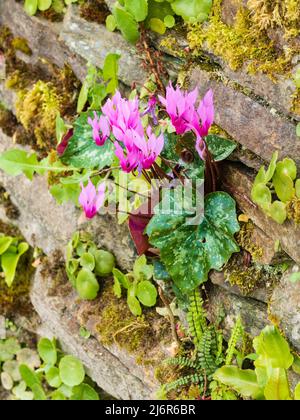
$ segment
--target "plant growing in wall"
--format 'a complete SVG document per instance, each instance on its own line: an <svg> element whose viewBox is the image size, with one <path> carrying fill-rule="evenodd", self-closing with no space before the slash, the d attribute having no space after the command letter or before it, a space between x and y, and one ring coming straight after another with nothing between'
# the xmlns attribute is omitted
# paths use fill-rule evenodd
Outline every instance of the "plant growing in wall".
<svg viewBox="0 0 300 420"><path fill-rule="evenodd" d="M251 359L254 359L254 370L250 369L242 369L239 367L231 365L221 367L214 375L215 380L229 387L234 390L243 397L261 400L289 400L293 399L300 400L300 382L293 391L289 385L288 374L288 370L293 367L298 373L299 358L293 355L286 340L282 336L277 328L273 326L267 326L253 342L255 351L255 355L251 355Z"/></svg>
<svg viewBox="0 0 300 420"><path fill-rule="evenodd" d="M25 242L23 242L16 238L8 236L0 235L0 262L1 266L4 276L5 281L8 287L12 287L11 286L14 280L19 260L24 253L28 251L29 245Z"/></svg>
<svg viewBox="0 0 300 420"><path fill-rule="evenodd" d="M286 158L278 162L278 152L275 152L272 157L270 164L267 170L263 167L261 167L255 179L251 193L252 200L270 217L278 223L283 224L288 217L293 218L297 225L300 221L299 214L300 186L300 179L297 179L297 167L292 158ZM276 197L274 201L273 197Z"/></svg>
<svg viewBox="0 0 300 420"><path fill-rule="evenodd" d="M31 16L35 15L38 11L45 11L49 9L53 6L57 12L61 13L64 9L64 7L73 3L75 3L79 0L25 0L24 5L25 11Z"/></svg>

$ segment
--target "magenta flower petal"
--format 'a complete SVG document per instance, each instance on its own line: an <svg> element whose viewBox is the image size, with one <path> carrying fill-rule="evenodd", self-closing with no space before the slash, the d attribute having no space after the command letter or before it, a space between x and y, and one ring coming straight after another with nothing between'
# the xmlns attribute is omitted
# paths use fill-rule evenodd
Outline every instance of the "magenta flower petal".
<svg viewBox="0 0 300 420"><path fill-rule="evenodd" d="M79 203L83 209L87 218L91 219L96 215L100 208L104 204L105 198L105 183L103 183L99 186L97 191L90 179L89 179L88 183L86 187L84 187L83 183L80 184L81 188L81 192L79 198Z"/></svg>

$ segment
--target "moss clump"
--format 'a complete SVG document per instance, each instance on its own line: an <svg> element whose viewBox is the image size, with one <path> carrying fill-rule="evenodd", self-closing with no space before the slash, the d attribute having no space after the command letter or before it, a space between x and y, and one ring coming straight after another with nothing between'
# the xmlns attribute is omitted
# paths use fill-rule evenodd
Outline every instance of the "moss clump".
<svg viewBox="0 0 300 420"><path fill-rule="evenodd" d="M12 47L16 50L20 51L27 55L31 56L32 55L32 51L30 48L26 39L19 37L17 37L12 40Z"/></svg>
<svg viewBox="0 0 300 420"><path fill-rule="evenodd" d="M53 134L55 133L55 122L56 116L60 113L62 100L55 86L49 82L38 81L32 88L32 89L19 92L19 96L16 105L17 117L27 131L34 133L37 141L37 145L42 149L46 147L51 148L55 146Z"/></svg>
<svg viewBox="0 0 300 420"><path fill-rule="evenodd" d="M161 41L160 46L161 48L165 49L170 53L176 57L181 58L186 58L187 56L187 51L186 51L180 46L177 38L173 36L169 35L170 36L167 36Z"/></svg>
<svg viewBox="0 0 300 420"><path fill-rule="evenodd" d="M294 197L291 201L287 203L287 211L288 217L289 219L294 221L296 225L300 225L300 199L296 197Z"/></svg>
<svg viewBox="0 0 300 420"><path fill-rule="evenodd" d="M284 48L279 48L269 37L264 24L262 28L258 26L257 19L253 19L253 12L245 8L241 5L235 17L234 25L230 26L223 22L222 17L222 0L215 0L210 18L208 24L190 24L188 30L188 38L189 44L195 55L200 54L204 45L210 49L217 55L223 58L233 70L237 70L247 63L247 71L252 74L260 71L266 74L272 79L276 79L276 74L286 74L291 70L292 64L292 60L295 54L299 53L299 47L295 46L292 42L287 44ZM296 0L276 0L277 2L287 4ZM275 26L272 15L268 24L270 27ZM291 16L284 19L286 26L291 18ZM293 27L295 20L293 17L291 25ZM270 4L275 2L266 0ZM300 19L300 13L298 8L298 14Z"/></svg>
<svg viewBox="0 0 300 420"><path fill-rule="evenodd" d="M241 228L237 235L236 234L236 239L239 245L245 250L250 253L253 260L254 261L259 261L263 255L263 248L259 247L254 243L252 241L252 237L254 230L254 224L250 219L249 221L245 223L241 223Z"/></svg>
<svg viewBox="0 0 300 420"><path fill-rule="evenodd" d="M96 22L100 24L104 24L108 15L110 15L110 11L107 5L104 0L86 0L80 7L80 16L89 21Z"/></svg>
<svg viewBox="0 0 300 420"><path fill-rule="evenodd" d="M96 330L100 340L105 345L110 345L115 344L131 353L135 355L139 364L147 365L155 363L159 358L157 354L158 346L162 343L167 342L171 342L170 328L168 322L158 315L154 309L145 309L144 314L140 317L135 317L129 310L126 300L122 298L118 299L114 294L111 280L106 280L104 286L101 296L101 302L97 312L97 317L99 317L99 321L96 326ZM161 353L160 357L164 357Z"/></svg>

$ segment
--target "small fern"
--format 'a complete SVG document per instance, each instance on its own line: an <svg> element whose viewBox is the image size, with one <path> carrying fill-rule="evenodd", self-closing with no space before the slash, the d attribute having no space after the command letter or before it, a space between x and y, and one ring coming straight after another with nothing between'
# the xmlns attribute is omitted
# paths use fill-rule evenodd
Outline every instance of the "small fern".
<svg viewBox="0 0 300 420"><path fill-rule="evenodd" d="M228 343L228 347L226 353L225 365L231 365L233 357L237 350L236 348L238 343L242 338L243 340L244 331L240 317L238 317L234 326L232 330L231 336Z"/></svg>

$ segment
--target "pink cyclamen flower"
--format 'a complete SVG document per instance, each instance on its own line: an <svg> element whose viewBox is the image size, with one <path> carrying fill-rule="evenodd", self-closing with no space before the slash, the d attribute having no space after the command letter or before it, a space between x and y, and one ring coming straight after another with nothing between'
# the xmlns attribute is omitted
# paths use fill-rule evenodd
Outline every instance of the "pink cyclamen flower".
<svg viewBox="0 0 300 420"><path fill-rule="evenodd" d="M214 112L213 91L209 90L205 95L202 101L201 101L193 119L192 124L197 132L202 138L208 135L209 130L212 125L214 121Z"/></svg>
<svg viewBox="0 0 300 420"><path fill-rule="evenodd" d="M106 187L105 182L99 185L98 189L97 191L94 185L89 178L88 184L85 188L82 182L80 185L81 187L81 192L79 198L79 202L83 209L87 218L91 219L98 213L99 209L103 206L105 199L105 191Z"/></svg>
<svg viewBox="0 0 300 420"><path fill-rule="evenodd" d="M171 82L170 83L166 90L166 98L159 96L160 101L166 108L166 110L170 117L177 134L181 135L190 130L189 125L193 116L195 112L195 105L197 100L198 94L198 89L196 88L191 92L182 91L178 86L174 89Z"/></svg>
<svg viewBox="0 0 300 420"><path fill-rule="evenodd" d="M94 110L94 118L93 120L90 116L88 119L88 124L92 127L93 133L93 138L97 146L103 146L108 138L110 134L110 129L109 124L107 118L102 115L99 118L97 114Z"/></svg>
<svg viewBox="0 0 300 420"><path fill-rule="evenodd" d="M123 137L127 130L133 129L141 133L143 132L142 124L139 112L139 101L137 98L130 100L121 97L121 93L117 91L113 98L107 100L106 104L102 107L102 111L108 119L112 129L114 135L118 141L123 141Z"/></svg>
<svg viewBox="0 0 300 420"><path fill-rule="evenodd" d="M162 133L157 138L152 131L150 125L147 129L147 133L148 139L144 136L140 136L137 132L132 131L133 137L133 141L135 145L141 152L139 158L140 159L139 166L139 172L143 169L147 170L150 169L153 164L163 149L164 145L164 138Z"/></svg>

